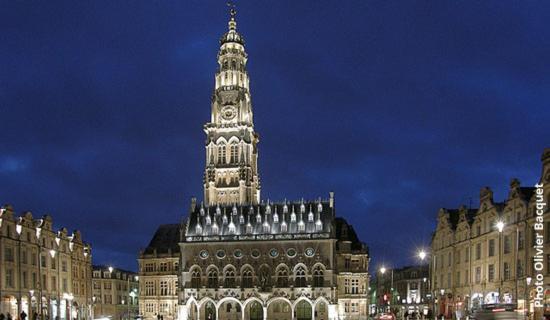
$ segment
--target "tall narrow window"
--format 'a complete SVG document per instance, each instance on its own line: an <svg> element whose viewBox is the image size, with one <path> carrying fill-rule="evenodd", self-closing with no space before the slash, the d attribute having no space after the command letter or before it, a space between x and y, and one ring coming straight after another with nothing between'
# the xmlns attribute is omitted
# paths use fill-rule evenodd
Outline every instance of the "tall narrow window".
<svg viewBox="0 0 550 320"><path fill-rule="evenodd" d="M237 163L238 161L238 146L236 143L232 143L230 147L230 162L233 163Z"/></svg>
<svg viewBox="0 0 550 320"><path fill-rule="evenodd" d="M323 269L319 266L317 266L313 272L313 286L316 287L323 287L324 285L324 274Z"/></svg>
<svg viewBox="0 0 550 320"><path fill-rule="evenodd" d="M306 274L305 269L301 266L300 266L296 269L295 274L295 287L306 287Z"/></svg>
<svg viewBox="0 0 550 320"><path fill-rule="evenodd" d="M288 273L286 269L282 268L278 271L277 276L277 286L281 288L288 287Z"/></svg>
<svg viewBox="0 0 550 320"><path fill-rule="evenodd" d="M226 162L226 148L225 144L222 143L218 145L218 164L225 164Z"/></svg>
<svg viewBox="0 0 550 320"><path fill-rule="evenodd" d="M201 276L199 271L197 270L196 270L192 273L191 284L192 288L200 288L201 286Z"/></svg>
<svg viewBox="0 0 550 320"><path fill-rule="evenodd" d="M208 274L208 287L211 288L217 288L218 286L218 276L217 271L213 270L211 270Z"/></svg>
<svg viewBox="0 0 550 320"><path fill-rule="evenodd" d="M253 285L253 278L252 271L249 269L248 269L244 271L242 275L241 287L244 288L251 288Z"/></svg>
<svg viewBox="0 0 550 320"><path fill-rule="evenodd" d="M495 255L495 241L494 239L490 239L489 242L488 251L488 255L491 257Z"/></svg>
<svg viewBox="0 0 550 320"><path fill-rule="evenodd" d="M224 281L224 287L227 288L231 288L235 287L235 271L232 269L230 269L225 272Z"/></svg>

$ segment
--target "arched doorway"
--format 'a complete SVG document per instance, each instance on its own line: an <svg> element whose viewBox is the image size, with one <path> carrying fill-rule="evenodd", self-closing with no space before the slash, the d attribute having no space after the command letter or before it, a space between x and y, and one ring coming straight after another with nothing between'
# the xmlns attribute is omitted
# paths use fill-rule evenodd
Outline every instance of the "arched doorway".
<svg viewBox="0 0 550 320"><path fill-rule="evenodd" d="M251 301L246 305L245 312L245 319L248 320L263 320L263 308L261 304L257 301Z"/></svg>
<svg viewBox="0 0 550 320"><path fill-rule="evenodd" d="M315 319L318 320L327 320L328 318L328 305L323 301L318 301L315 307Z"/></svg>
<svg viewBox="0 0 550 320"><path fill-rule="evenodd" d="M298 320L311 320L312 318L312 311L311 304L304 300L301 301L297 303L295 310L296 318Z"/></svg>
<svg viewBox="0 0 550 320"><path fill-rule="evenodd" d="M271 302L270 304L269 304L267 312L267 319L280 320L292 319L292 311L291 304L287 301L282 299Z"/></svg>
<svg viewBox="0 0 550 320"><path fill-rule="evenodd" d="M205 320L213 320L217 319L216 314L216 308L213 302L209 301L205 303L202 305L201 310L202 319Z"/></svg>
<svg viewBox="0 0 550 320"><path fill-rule="evenodd" d="M242 315L241 304L237 301L231 300L230 300L223 302L219 307L218 311L218 315L219 319L236 320L242 320Z"/></svg>

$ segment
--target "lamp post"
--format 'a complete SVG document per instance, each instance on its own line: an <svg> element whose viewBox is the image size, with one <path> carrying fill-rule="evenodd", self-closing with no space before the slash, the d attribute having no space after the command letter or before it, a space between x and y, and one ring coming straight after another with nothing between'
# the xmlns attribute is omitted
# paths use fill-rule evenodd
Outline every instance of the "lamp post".
<svg viewBox="0 0 550 320"><path fill-rule="evenodd" d="M137 289L131 289L130 284L130 279L133 276L129 275L127 277L127 290L129 291L129 295L127 301L127 308L128 320L130 320L130 304L134 304L134 300L137 295ZM133 279L137 282L139 278L138 276L134 276Z"/></svg>
<svg viewBox="0 0 550 320"><path fill-rule="evenodd" d="M532 278L528 276L526 279L525 295L526 311L527 315L527 319L530 319L530 312L529 289L532 279Z"/></svg>
<svg viewBox="0 0 550 320"><path fill-rule="evenodd" d="M390 307L394 299L393 298L393 269L391 269L391 274L390 291ZM385 274L387 270L386 267L382 266L379 271L383 275ZM391 307L390 308L391 310Z"/></svg>
<svg viewBox="0 0 550 320"><path fill-rule="evenodd" d="M432 279L432 272L433 274L431 263L429 263L428 266L428 281L427 279L428 291L429 291L431 295L432 305L432 312L435 316L435 294L433 291L431 277ZM418 258L423 262L428 258L429 254L429 253L422 249L417 253ZM426 278L424 278L424 282L426 282Z"/></svg>
<svg viewBox="0 0 550 320"><path fill-rule="evenodd" d="M61 297L59 293L60 292L59 279L59 268L60 268L59 264L55 262L56 250L52 249L49 252L52 259L52 263L54 263L58 271L57 280L55 285L56 287L51 289L55 289L57 293L57 297L56 314L55 318L60 318Z"/></svg>
<svg viewBox="0 0 550 320"><path fill-rule="evenodd" d="M90 313L91 319L94 319L95 315L95 308L96 298L97 300L96 296L92 296L92 302L91 311Z"/></svg>
<svg viewBox="0 0 550 320"><path fill-rule="evenodd" d="M502 263L503 247L502 249L503 243L503 234L504 226L505 226L503 221L499 221L496 223L496 227L499 233L499 278L498 299L499 304L502 300L502 296L503 276L502 277L503 269Z"/></svg>

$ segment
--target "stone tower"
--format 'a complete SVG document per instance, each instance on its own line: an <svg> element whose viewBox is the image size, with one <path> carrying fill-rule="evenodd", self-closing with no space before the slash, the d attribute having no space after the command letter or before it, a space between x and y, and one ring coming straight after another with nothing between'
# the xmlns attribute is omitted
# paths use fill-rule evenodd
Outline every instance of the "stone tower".
<svg viewBox="0 0 550 320"><path fill-rule="evenodd" d="M218 204L258 204L260 200L260 187L259 176L257 167L258 153L257 145L259 141L258 134L254 131L253 116L248 74L246 69L247 57L244 46L244 39L237 31L236 14L235 10L231 9L228 30L220 40L220 49L217 56L218 60L218 67L215 77L215 88L212 96L211 109L211 121L204 126L204 130L207 136L206 143L206 164L204 178L204 198L207 205Z"/></svg>

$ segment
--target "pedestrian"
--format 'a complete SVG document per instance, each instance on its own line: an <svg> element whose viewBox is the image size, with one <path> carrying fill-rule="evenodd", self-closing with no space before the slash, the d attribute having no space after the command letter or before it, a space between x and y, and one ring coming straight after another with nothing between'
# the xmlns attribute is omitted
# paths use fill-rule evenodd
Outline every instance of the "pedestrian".
<svg viewBox="0 0 550 320"><path fill-rule="evenodd" d="M7 313L7 315L6 319L8 320L12 320L12 317L10 313Z"/></svg>
<svg viewBox="0 0 550 320"><path fill-rule="evenodd" d="M20 315L20 319L22 320L26 320L27 316L27 315L23 310Z"/></svg>
<svg viewBox="0 0 550 320"><path fill-rule="evenodd" d="M35 311L33 314L32 320L37 320L38 318L38 313Z"/></svg>
<svg viewBox="0 0 550 320"><path fill-rule="evenodd" d="M0 320L5 320L5 315L2 313L0 313Z"/></svg>

